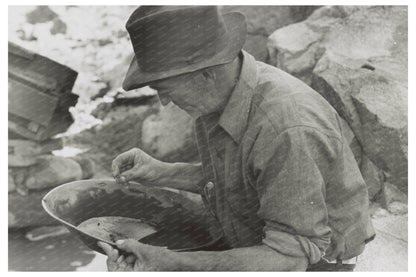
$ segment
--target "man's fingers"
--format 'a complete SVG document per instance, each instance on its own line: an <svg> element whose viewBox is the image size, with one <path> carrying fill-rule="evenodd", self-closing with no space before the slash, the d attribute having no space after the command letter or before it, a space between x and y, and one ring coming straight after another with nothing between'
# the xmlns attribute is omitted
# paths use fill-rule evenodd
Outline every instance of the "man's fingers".
<svg viewBox="0 0 416 277"><path fill-rule="evenodd" d="M124 255L120 255L116 262L119 264L123 263L124 259L125 261L125 256Z"/></svg>
<svg viewBox="0 0 416 277"><path fill-rule="evenodd" d="M134 167L121 173L119 180L124 183L132 180L140 178L140 174L141 175L137 168L139 167L137 166Z"/></svg>
<svg viewBox="0 0 416 277"><path fill-rule="evenodd" d="M132 149L119 155L113 160L111 168L112 168L112 173L113 177L117 177L119 175L125 170L133 166L134 162L135 153L135 149Z"/></svg>
<svg viewBox="0 0 416 277"><path fill-rule="evenodd" d="M120 175L120 171L119 164L117 162L113 161L112 164L112 174L114 178L115 178Z"/></svg>
<svg viewBox="0 0 416 277"><path fill-rule="evenodd" d="M107 256L110 256L111 250L113 249L109 244L99 241L97 244L99 247L103 249Z"/></svg>
<svg viewBox="0 0 416 277"><path fill-rule="evenodd" d="M128 256L127 256L125 260L127 264L134 264L137 259L134 255L130 255Z"/></svg>
<svg viewBox="0 0 416 277"><path fill-rule="evenodd" d="M98 246L102 248L108 257L109 260L115 262L119 258L119 254L117 249L115 249L108 244L103 242L97 242Z"/></svg>
<svg viewBox="0 0 416 277"><path fill-rule="evenodd" d="M119 269L119 265L117 262L117 261L119 258L119 254L117 249L112 248L109 244L102 242L98 242L97 245L103 249L107 256L107 266L109 271L115 271Z"/></svg>
<svg viewBox="0 0 416 277"><path fill-rule="evenodd" d="M123 250L127 252L132 253L140 260L143 260L143 255L141 252L142 244L137 241L133 239L129 239L125 240L120 240L116 242L118 247Z"/></svg>

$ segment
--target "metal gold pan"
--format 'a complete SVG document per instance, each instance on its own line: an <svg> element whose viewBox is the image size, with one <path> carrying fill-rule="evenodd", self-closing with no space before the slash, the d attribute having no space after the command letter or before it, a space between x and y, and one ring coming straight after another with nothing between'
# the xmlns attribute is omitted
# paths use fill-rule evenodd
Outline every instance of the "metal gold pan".
<svg viewBox="0 0 416 277"><path fill-rule="evenodd" d="M211 247L214 247L216 251L221 245L222 230L218 222L197 203L177 193L162 188L148 187L136 183L128 188L124 187L112 180L83 180L64 184L53 189L44 196L41 204L48 214L66 226L71 232L77 236L91 249L104 254L101 248L96 245L101 239L80 230L77 226L84 221L94 217L115 216L139 219L154 226L157 232L143 238L139 242L157 246L163 246L175 251L215 250ZM105 241L115 247L115 242Z"/></svg>

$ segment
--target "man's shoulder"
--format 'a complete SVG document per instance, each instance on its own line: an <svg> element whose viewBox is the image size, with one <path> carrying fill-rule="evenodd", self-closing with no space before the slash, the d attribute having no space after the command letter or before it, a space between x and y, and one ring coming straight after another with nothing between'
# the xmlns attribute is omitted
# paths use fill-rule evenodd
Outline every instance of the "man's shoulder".
<svg viewBox="0 0 416 277"><path fill-rule="evenodd" d="M272 128L278 133L280 133L292 127L308 127L316 129L323 132L339 135L338 121L336 112L328 102L317 92L302 81L278 68L266 64L261 62L257 62L258 81L253 93L253 107L257 124L265 124Z"/></svg>

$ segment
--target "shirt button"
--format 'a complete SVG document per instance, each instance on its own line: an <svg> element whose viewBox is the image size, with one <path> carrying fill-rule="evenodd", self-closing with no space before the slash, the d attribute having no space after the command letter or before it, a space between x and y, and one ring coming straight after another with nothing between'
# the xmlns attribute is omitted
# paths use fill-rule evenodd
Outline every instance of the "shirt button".
<svg viewBox="0 0 416 277"><path fill-rule="evenodd" d="M210 181L210 183L209 181L206 185L207 190L212 190L214 187L214 183Z"/></svg>

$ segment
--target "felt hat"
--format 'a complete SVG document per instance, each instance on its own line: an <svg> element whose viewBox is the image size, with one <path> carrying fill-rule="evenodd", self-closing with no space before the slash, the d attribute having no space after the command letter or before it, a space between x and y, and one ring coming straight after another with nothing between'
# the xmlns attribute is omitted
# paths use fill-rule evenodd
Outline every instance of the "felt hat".
<svg viewBox="0 0 416 277"><path fill-rule="evenodd" d="M163 79L217 65L229 63L235 59L242 48L246 38L247 29L244 15L236 12L221 15L216 6L141 6L133 12L126 24L126 28L130 36L135 55L131 63L123 83L123 89L127 91L145 86L153 81Z"/></svg>

